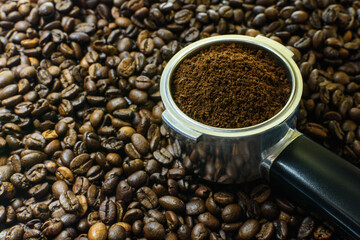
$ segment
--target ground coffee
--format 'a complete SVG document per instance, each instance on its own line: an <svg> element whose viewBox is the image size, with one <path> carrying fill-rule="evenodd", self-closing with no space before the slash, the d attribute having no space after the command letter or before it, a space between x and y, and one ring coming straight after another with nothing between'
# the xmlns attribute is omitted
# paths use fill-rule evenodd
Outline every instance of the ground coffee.
<svg viewBox="0 0 360 240"><path fill-rule="evenodd" d="M239 128L251 126L262 122L272 117L282 109L286 103L290 95L291 87L284 70L280 67L261 50L254 50L245 48L237 43L215 45L201 51L194 56L183 61L175 72L172 84L172 95L177 106L187 115L193 119L210 126L224 128Z"/></svg>

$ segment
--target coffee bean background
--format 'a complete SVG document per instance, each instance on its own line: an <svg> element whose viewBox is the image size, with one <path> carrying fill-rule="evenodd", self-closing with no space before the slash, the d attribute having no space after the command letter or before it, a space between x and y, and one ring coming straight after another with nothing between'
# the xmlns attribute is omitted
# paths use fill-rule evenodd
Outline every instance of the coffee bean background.
<svg viewBox="0 0 360 240"><path fill-rule="evenodd" d="M20 1L0 1L0 239L76 239L80 240L153 239L338 239L338 230L312 216L305 210L272 191L267 184L259 182L238 186L221 187L202 181L191 174L192 163L190 157L186 157L176 142L171 141L161 122L161 113L165 110L160 100L159 85L160 76L168 60L184 46L199 39L220 34L264 35L287 46L291 50L304 78L304 90L298 117L298 129L356 166L360 167L360 0L171 0L167 1L131 0L18 0Z"/></svg>

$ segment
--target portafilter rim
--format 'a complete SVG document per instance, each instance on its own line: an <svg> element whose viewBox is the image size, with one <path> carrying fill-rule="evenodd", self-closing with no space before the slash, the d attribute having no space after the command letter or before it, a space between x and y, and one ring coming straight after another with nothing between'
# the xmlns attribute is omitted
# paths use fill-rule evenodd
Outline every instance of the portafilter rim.
<svg viewBox="0 0 360 240"><path fill-rule="evenodd" d="M293 53L283 45L271 39L261 36L254 37L239 35L223 35L206 38L188 45L173 56L167 64L161 76L160 85L160 93L162 101L165 107L165 111L168 111L177 122L176 124L182 124L182 129L189 129L198 133L213 136L218 136L226 138L234 138L251 136L263 133L282 123L286 122L290 117L294 117L294 113L298 107L302 96L303 86L302 76L298 67L294 60L292 59ZM226 43L234 43L242 43L247 46L257 49L261 49L265 51L275 58L281 65L286 67L287 74L291 85L291 94L285 106L275 115L271 118L258 124L252 126L241 128L220 128L207 125L199 122L191 118L181 111L173 100L171 93L171 79L179 64L185 59L194 55L201 50L217 44Z"/></svg>

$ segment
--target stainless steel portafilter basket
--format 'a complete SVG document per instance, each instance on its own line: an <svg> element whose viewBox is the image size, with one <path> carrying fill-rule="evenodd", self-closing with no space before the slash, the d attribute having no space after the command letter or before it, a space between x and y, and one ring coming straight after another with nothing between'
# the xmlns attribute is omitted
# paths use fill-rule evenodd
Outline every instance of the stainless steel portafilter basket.
<svg viewBox="0 0 360 240"><path fill-rule="evenodd" d="M166 109L162 116L164 124L169 132L184 145L191 156L194 164L194 170L201 176L208 180L223 183L241 183L245 181L253 180L260 177L259 164L262 159L271 159L275 151L268 151L272 148L285 137L290 138L297 134L294 130L296 114L301 97L303 86L301 74L296 64L291 57L293 53L279 43L264 37L259 37L255 38L246 36L234 35L225 35L205 39L196 42L184 48L169 61L165 68L161 79L160 88L163 103ZM272 118L266 121L254 126L243 128L218 128L209 126L198 122L185 115L176 105L171 95L171 91L172 77L178 66L184 59L192 56L201 50L215 44L223 43L225 42L239 42L247 48L258 49L268 52L270 57L286 70L287 77L291 82L292 91L289 100L282 110ZM270 162L266 160L263 170L264 172L270 166Z"/></svg>
<svg viewBox="0 0 360 240"><path fill-rule="evenodd" d="M241 183L254 180L261 177L266 178L274 188L278 189L303 202L310 209L315 209L328 218L352 238L360 239L360 208L358 204L360 200L360 170L331 152L307 138L295 129L296 118L303 88L303 81L298 67L292 58L293 53L281 44L277 42L262 36L253 37L237 35L223 35L203 39L189 45L178 52L167 64L161 77L160 90L165 110L162 115L163 123L173 139L181 146L183 153L181 157L185 166L204 179L219 183ZM288 101L281 111L268 120L253 126L242 128L217 128L203 124L192 119L183 113L174 102L171 92L172 79L179 65L184 59L194 56L200 51L212 45L235 42L249 49L260 49L284 69L291 85L291 94Z"/></svg>

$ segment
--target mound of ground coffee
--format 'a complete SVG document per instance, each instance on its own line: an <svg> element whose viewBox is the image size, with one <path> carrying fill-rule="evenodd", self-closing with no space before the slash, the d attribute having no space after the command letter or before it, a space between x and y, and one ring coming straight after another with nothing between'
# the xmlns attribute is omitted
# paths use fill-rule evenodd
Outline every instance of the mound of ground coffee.
<svg viewBox="0 0 360 240"><path fill-rule="evenodd" d="M178 107L188 116L197 121L210 126L224 128L240 128L255 125L264 121L272 117L282 109L286 103L290 95L291 87L284 70L280 67L261 50L254 50L245 48L237 43L227 43L212 46L201 51L193 57L184 60L179 66L174 75L171 91L174 100Z"/></svg>

